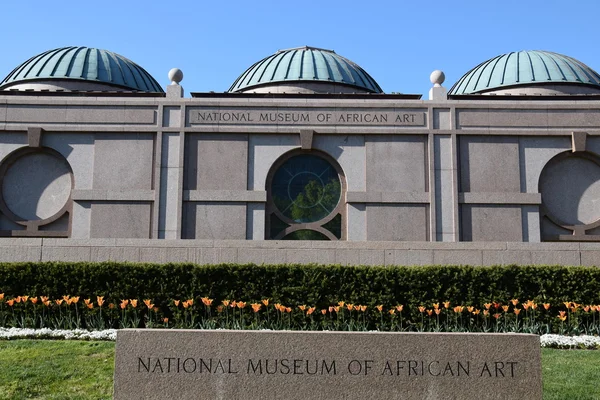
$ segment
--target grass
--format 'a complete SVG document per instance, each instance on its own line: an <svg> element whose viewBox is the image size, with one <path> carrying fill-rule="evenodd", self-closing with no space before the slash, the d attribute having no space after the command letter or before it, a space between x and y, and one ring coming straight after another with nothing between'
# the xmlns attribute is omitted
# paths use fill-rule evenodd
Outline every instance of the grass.
<svg viewBox="0 0 600 400"><path fill-rule="evenodd" d="M47 400L71 399L76 400L111 399L114 356L114 342L32 340L15 340L13 341L0 341L0 399L5 400L32 399ZM542 363L544 387L544 400L600 400L600 351L588 350L568 350L542 349Z"/></svg>
<svg viewBox="0 0 600 400"><path fill-rule="evenodd" d="M32 399L47 400L71 399L75 400L100 399L111 399L114 363L114 342L86 341L24 340L4 341L0 340L0 399L5 400Z"/></svg>
<svg viewBox="0 0 600 400"><path fill-rule="evenodd" d="M542 349L542 365L544 400L600 400L600 351L596 350L568 350Z"/></svg>

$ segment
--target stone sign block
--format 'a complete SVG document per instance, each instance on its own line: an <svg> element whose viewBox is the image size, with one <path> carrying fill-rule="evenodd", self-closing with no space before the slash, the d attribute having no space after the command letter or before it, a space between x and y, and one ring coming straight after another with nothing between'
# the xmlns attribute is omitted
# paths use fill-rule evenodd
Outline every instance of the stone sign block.
<svg viewBox="0 0 600 400"><path fill-rule="evenodd" d="M538 336L525 334L343 332L278 331L173 330L119 330L117 337L114 388L114 400L153 399L262 399L461 399L520 399L542 399L540 342Z"/></svg>

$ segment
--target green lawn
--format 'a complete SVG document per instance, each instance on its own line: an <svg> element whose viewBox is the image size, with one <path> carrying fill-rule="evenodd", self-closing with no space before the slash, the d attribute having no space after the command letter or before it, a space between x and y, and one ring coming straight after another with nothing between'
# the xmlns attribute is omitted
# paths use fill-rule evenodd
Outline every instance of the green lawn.
<svg viewBox="0 0 600 400"><path fill-rule="evenodd" d="M114 342L33 340L24 340L0 341L0 399L82 399L111 399L114 356ZM590 350L565 350L543 349L542 354L544 389L544 399L579 400L600 399L600 351Z"/></svg>

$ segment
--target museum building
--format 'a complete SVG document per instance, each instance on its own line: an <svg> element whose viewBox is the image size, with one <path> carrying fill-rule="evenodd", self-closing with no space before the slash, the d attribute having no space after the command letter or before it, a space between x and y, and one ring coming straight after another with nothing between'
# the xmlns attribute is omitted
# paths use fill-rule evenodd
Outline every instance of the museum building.
<svg viewBox="0 0 600 400"><path fill-rule="evenodd" d="M142 67L114 52L87 47L65 47L38 54L15 68L0 84L0 234L1 260L70 259L149 259L205 262L246 261L258 262L423 263L452 262L463 263L518 262L554 260L558 263L591 264L600 256L600 240L600 75L577 59L547 51L520 51L500 55L473 67L446 91L442 71L433 71L428 101L411 94L386 93L363 68L331 50L304 47L280 50L248 67L224 93L191 93L191 98L183 97L182 71L171 69L166 90Z"/></svg>

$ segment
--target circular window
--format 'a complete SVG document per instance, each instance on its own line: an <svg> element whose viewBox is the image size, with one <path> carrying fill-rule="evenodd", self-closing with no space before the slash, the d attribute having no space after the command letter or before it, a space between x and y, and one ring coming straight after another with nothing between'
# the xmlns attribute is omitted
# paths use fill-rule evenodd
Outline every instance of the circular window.
<svg viewBox="0 0 600 400"><path fill-rule="evenodd" d="M573 226L590 224L600 219L600 165L595 157L587 157L568 154L562 155L548 163L541 175L539 189L542 196L542 201L549 214L564 224Z"/></svg>
<svg viewBox="0 0 600 400"><path fill-rule="evenodd" d="M31 152L19 156L13 161L7 165L2 178L2 196L7 209L22 220L34 221L45 220L54 216L61 212L69 200L73 183L71 170L66 160L48 152Z"/></svg>
<svg viewBox="0 0 600 400"><path fill-rule="evenodd" d="M341 182L337 171L331 164L321 157L309 154L303 154L289 158L283 163L274 174L271 185L271 196L276 209L284 216L297 223L306 223L319 221L333 212L341 199Z"/></svg>

